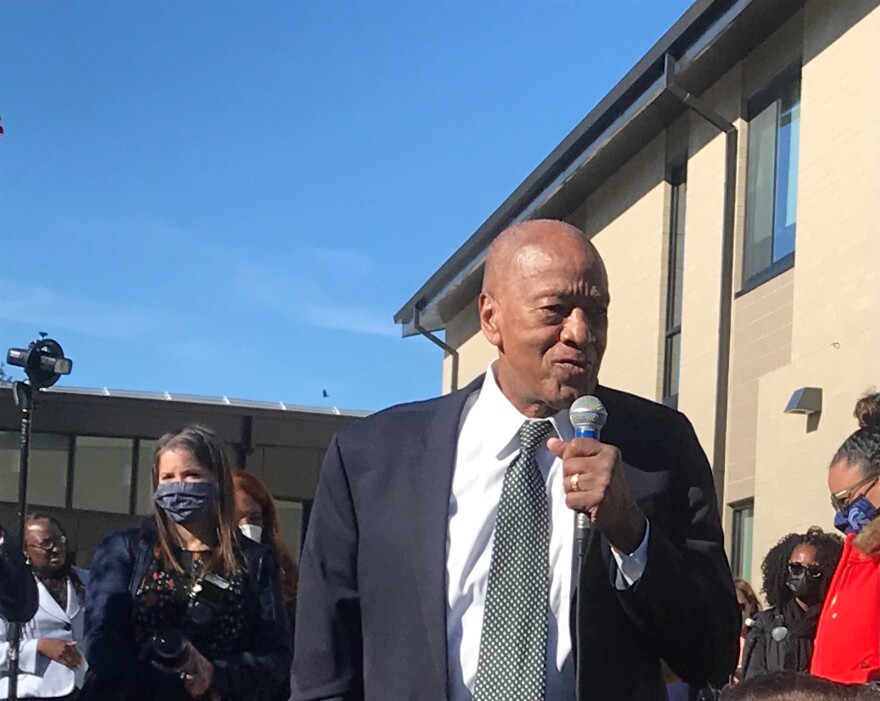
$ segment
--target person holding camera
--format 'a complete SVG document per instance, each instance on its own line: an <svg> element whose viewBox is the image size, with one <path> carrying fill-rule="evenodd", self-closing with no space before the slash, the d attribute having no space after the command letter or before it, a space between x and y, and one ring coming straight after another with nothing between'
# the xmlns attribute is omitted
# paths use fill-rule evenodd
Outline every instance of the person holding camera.
<svg viewBox="0 0 880 701"><path fill-rule="evenodd" d="M68 557L67 540L60 523L54 518L41 514L30 514L25 521L24 551L38 590L38 608L33 617L23 625L19 646L19 675L18 694L19 698L74 699L78 690L82 685L87 667L82 646L84 642L83 626L85 593L88 577L87 571L72 566ZM9 649L12 631L7 621L0 619L0 699L8 698L10 670Z"/></svg>
<svg viewBox="0 0 880 701"><path fill-rule="evenodd" d="M231 473L222 443L212 431L202 426L191 426L161 437L154 453L155 515L138 529L113 532L101 543L93 561L86 610L86 628L91 667L84 694L89 699L132 701L175 701L202 697L214 700L258 701L267 700L288 677L292 657L289 628L281 590L279 568L269 548L243 536L237 526Z"/></svg>

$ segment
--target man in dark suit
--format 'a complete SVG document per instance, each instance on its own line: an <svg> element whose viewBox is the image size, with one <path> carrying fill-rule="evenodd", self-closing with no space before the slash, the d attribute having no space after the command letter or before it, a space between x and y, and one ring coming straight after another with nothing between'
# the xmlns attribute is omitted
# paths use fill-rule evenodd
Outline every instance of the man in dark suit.
<svg viewBox="0 0 880 701"><path fill-rule="evenodd" d="M441 398L392 408L347 427L332 440L322 470L301 561L293 683L294 700L474 701L651 701L665 699L660 660L687 683L723 682L734 669L740 618L722 538L710 468L688 421L675 411L625 393L598 386L598 370L605 349L610 295L602 259L581 231L560 221L529 221L502 232L489 251L478 309L483 333L498 350L498 359L469 387ZM575 398L595 394L609 411L601 440L574 438L567 412ZM574 509L589 513L589 535L580 567L575 566Z"/></svg>
<svg viewBox="0 0 880 701"><path fill-rule="evenodd" d="M36 580L26 565L21 545L9 536L0 524L0 616L11 622L27 622L33 617L37 609L38 601Z"/></svg>

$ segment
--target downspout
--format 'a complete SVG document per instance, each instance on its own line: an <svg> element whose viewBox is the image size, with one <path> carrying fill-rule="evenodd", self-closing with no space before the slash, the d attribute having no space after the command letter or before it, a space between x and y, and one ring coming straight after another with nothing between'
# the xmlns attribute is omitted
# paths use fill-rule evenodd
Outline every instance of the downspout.
<svg viewBox="0 0 880 701"><path fill-rule="evenodd" d="M726 142L722 231L722 250L718 333L719 337L716 384L716 408L715 412L713 458L712 462L715 487L719 509L723 514L724 502L725 469L727 441L727 430L731 344L731 330L736 181L738 149L738 133L736 127L725 119L700 98L688 92L675 82L675 60L667 53L665 61L666 90L680 101L725 134Z"/></svg>
<svg viewBox="0 0 880 701"><path fill-rule="evenodd" d="M425 304L425 300L421 300L413 307L413 327L417 332L442 349L451 356L450 392L455 392L458 388L459 364L459 352L420 324L420 313Z"/></svg>

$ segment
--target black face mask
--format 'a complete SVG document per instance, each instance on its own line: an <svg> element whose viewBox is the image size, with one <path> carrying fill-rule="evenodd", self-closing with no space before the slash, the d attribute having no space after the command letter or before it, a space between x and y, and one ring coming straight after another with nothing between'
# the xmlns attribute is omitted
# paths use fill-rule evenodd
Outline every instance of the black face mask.
<svg viewBox="0 0 880 701"><path fill-rule="evenodd" d="M821 602L821 593L822 577L810 577L805 570L796 575L790 573L787 575L786 584L796 598L809 606L812 606Z"/></svg>

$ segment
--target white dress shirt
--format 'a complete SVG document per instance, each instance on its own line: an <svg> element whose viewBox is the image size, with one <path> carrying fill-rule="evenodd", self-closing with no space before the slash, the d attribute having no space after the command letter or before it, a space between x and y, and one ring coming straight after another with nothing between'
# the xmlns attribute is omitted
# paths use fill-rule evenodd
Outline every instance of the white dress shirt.
<svg viewBox="0 0 880 701"><path fill-rule="evenodd" d="M449 701L471 701L475 682L496 519L506 469L519 455L518 431L526 419L502 393L490 365L481 389L468 398L461 416L448 519L446 572L447 582L447 637ZM566 507L562 463L544 446L537 452L536 461L546 484L551 521L549 559L551 579L549 592L546 700L565 701L575 698L569 615L572 598L574 512ZM618 565L617 588L622 589L632 585L640 578L646 564L648 532L640 545L630 556L611 551ZM557 435L566 442L575 435L565 410L550 418Z"/></svg>

